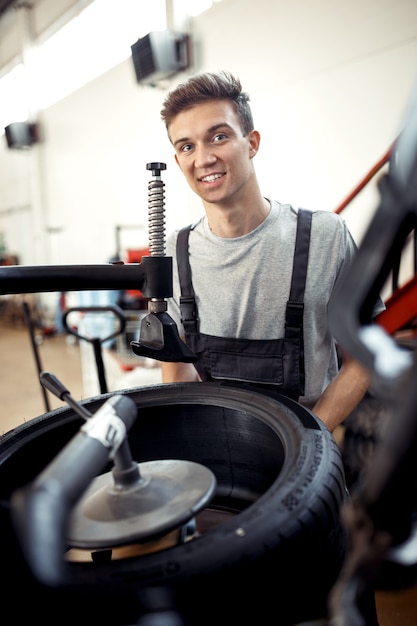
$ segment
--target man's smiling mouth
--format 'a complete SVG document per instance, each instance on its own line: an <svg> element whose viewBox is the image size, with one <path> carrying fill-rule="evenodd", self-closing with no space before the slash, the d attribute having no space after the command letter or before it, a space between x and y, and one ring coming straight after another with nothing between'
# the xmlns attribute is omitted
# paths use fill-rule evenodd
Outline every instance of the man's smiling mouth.
<svg viewBox="0 0 417 626"><path fill-rule="evenodd" d="M221 174L219 173L217 174L212 174L199 178L200 182L213 182L218 179L222 177L225 174Z"/></svg>

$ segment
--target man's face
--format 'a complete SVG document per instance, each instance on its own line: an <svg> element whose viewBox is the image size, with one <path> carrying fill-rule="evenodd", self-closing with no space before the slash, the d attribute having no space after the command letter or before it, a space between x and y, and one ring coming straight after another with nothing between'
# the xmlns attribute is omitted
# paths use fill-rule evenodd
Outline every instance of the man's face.
<svg viewBox="0 0 417 626"><path fill-rule="evenodd" d="M229 204L238 199L255 175L251 159L256 153L259 142L259 134L253 130L248 136L244 136L232 103L226 100L216 100L196 105L182 112L175 117L169 128L169 137L175 149L175 158L190 186L203 201L210 203Z"/></svg>

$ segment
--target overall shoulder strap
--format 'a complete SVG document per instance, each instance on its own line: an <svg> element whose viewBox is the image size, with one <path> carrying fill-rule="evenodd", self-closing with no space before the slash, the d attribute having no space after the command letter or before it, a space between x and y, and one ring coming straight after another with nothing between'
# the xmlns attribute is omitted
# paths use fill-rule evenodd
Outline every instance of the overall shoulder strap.
<svg viewBox="0 0 417 626"><path fill-rule="evenodd" d="M301 391L304 392L305 380L304 355L303 325L304 303L304 296L308 263L311 230L312 212L304 209L299 209L298 214L297 229L293 263L293 267L292 280L289 299L287 303L285 325L285 338L290 340L299 342L300 350L299 370Z"/></svg>
<svg viewBox="0 0 417 626"><path fill-rule="evenodd" d="M304 209L299 209L298 216L297 229L294 256L292 279L289 301L294 302L302 303L304 299L304 295L307 271L309 252L312 216L312 212Z"/></svg>
<svg viewBox="0 0 417 626"><path fill-rule="evenodd" d="M189 251L188 246L189 238L189 234L192 229L192 225L188 225L180 230L177 238L176 251L179 279L180 289L181 293L180 298L180 302L181 320L186 334L197 334L197 323L198 317L194 291L191 276L191 269L189 261Z"/></svg>

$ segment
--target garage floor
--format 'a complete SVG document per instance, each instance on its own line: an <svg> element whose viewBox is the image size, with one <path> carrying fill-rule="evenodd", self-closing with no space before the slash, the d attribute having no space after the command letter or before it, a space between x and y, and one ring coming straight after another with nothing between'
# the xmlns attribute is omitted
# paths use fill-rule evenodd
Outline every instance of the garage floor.
<svg viewBox="0 0 417 626"><path fill-rule="evenodd" d="M0 433L4 433L16 426L32 418L42 414L46 411L45 399L39 383L38 368L29 334L23 321L5 322L0 319L0 354L1 410ZM80 348L77 343L69 342L64 335L52 335L43 338L42 342L38 347L39 368L53 372L66 386L74 398L83 399L83 388L81 366ZM378 615L380 626L417 626L417 585L413 588L401 591L378 591L376 595ZM63 406L62 402L47 392L49 408L53 409Z"/></svg>

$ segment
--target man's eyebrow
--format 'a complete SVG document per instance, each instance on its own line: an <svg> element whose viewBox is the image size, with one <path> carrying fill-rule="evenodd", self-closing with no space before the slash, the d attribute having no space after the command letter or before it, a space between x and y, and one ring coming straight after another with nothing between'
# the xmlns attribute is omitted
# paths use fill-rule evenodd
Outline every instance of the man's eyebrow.
<svg viewBox="0 0 417 626"><path fill-rule="evenodd" d="M207 129L205 134L211 134L217 130L221 128L227 128L231 130L233 130L233 128L226 122L221 122L212 126ZM176 140L173 144L174 148L177 144L183 143L187 143L190 139L188 137L184 137Z"/></svg>
<svg viewBox="0 0 417 626"><path fill-rule="evenodd" d="M227 128L231 130L233 130L231 126L226 122L222 122L210 127L207 131L207 133L211 133L221 128Z"/></svg>
<svg viewBox="0 0 417 626"><path fill-rule="evenodd" d="M180 138L178 139L174 142L173 143L174 148L177 144L189 141L187 137L183 137L185 138Z"/></svg>

